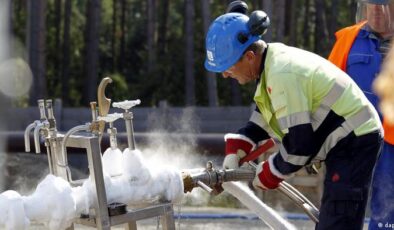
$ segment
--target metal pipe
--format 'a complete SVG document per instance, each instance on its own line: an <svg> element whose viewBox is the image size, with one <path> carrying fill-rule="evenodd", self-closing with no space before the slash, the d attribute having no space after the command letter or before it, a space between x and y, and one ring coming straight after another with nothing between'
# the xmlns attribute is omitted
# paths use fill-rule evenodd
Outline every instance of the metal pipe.
<svg viewBox="0 0 394 230"><path fill-rule="evenodd" d="M50 135L52 137L56 137L56 120L55 120L53 107L52 100L50 99L48 100L46 100L46 106L48 115L48 119Z"/></svg>
<svg viewBox="0 0 394 230"><path fill-rule="evenodd" d="M110 128L106 131L109 133L110 142L110 146L112 150L117 149L117 136L116 138L117 132L117 130L114 126L113 128L113 124L111 121L109 124Z"/></svg>
<svg viewBox="0 0 394 230"><path fill-rule="evenodd" d="M84 125L82 125L74 127L67 132L64 136L63 138L61 148L62 146L61 158L62 156L63 163L59 162L59 158L57 161L57 164L58 166L66 168L68 179L70 181L72 180L71 176L71 172L68 166L67 153L66 147L68 139L71 135L77 132L82 131L89 131L91 123L87 123Z"/></svg>
<svg viewBox="0 0 394 230"><path fill-rule="evenodd" d="M280 191L285 194L291 199L300 207L304 210L305 210L306 214L316 223L320 222L319 221L318 218L319 214L319 210L315 207L313 203L307 199L304 195L292 186L283 180L280 187L279 185L278 189L284 191Z"/></svg>
<svg viewBox="0 0 394 230"><path fill-rule="evenodd" d="M92 122L98 121L97 120L97 115L98 117L97 112L97 102L90 102L90 106L92 115Z"/></svg>
<svg viewBox="0 0 394 230"><path fill-rule="evenodd" d="M47 152L48 163L49 169L50 174L54 174L54 171L52 163L52 154L50 146L51 144L49 140L47 138L45 141L45 144Z"/></svg>
<svg viewBox="0 0 394 230"><path fill-rule="evenodd" d="M281 230L295 230L296 228L288 222L280 215L274 210L263 202L253 193L249 191L243 186L239 183L235 182L227 182L222 185L225 191L226 191L235 197L243 203L247 208L251 210L272 229Z"/></svg>
<svg viewBox="0 0 394 230"><path fill-rule="evenodd" d="M110 123L109 124L109 129L108 127L107 132L109 135L110 141L110 145L111 149L116 149L117 147L117 136L116 138L117 133L117 129L113 126L113 122L117 120L118 119L123 117L123 114L117 113L112 113L114 114L109 114L106 116L101 116L97 117L97 121L100 122Z"/></svg>
<svg viewBox="0 0 394 230"><path fill-rule="evenodd" d="M208 185L217 185L215 184L231 181L252 181L255 176L255 174L253 170L243 169L226 169L224 170L215 170L211 172L207 171L202 172L197 174L191 175L195 182L196 181L200 181Z"/></svg>
<svg viewBox="0 0 394 230"><path fill-rule="evenodd" d="M30 152L31 151L30 146L30 133L32 129L36 127L39 122L40 121L34 121L34 122L27 126L27 128L25 130L24 134L25 150L26 152Z"/></svg>
<svg viewBox="0 0 394 230"><path fill-rule="evenodd" d="M40 113L40 120L42 121L47 119L45 113L45 103L43 99L39 99L38 101L38 105Z"/></svg>
<svg viewBox="0 0 394 230"><path fill-rule="evenodd" d="M305 196L292 186L286 182L282 181L277 189L280 192L286 196L299 206L299 207L303 209L308 216L316 223L320 222L319 221L318 216L319 218L319 211L313 204L313 203L308 200ZM257 166L254 162L250 161L248 162L252 167L256 168Z"/></svg>
<svg viewBox="0 0 394 230"><path fill-rule="evenodd" d="M212 168L212 164L208 164L206 169L198 172L189 173L185 172L183 173L184 191L185 193L191 191L195 187L200 187L207 191L211 193L225 182L234 181L252 181L255 176L255 169L257 165L253 162L249 162L249 164L253 168L244 168L244 167L236 169L221 169L217 170ZM318 223L319 210L303 195L296 189L292 186L286 182L282 181L277 189L280 192L285 195L306 212L306 213L314 222Z"/></svg>
<svg viewBox="0 0 394 230"><path fill-rule="evenodd" d="M309 200L300 192L288 183L285 181L283 181L281 182L283 187L285 187L290 190L294 193L298 195L302 200L306 202L314 209L315 209L315 211L319 212L318 208Z"/></svg>
<svg viewBox="0 0 394 230"><path fill-rule="evenodd" d="M134 134L133 125L132 121L133 115L132 113L126 110L126 111L123 115L123 116L125 120L126 129L127 135L128 147L130 150L134 150L135 148L135 141Z"/></svg>
<svg viewBox="0 0 394 230"><path fill-rule="evenodd" d="M36 153L40 153L39 133L39 130L42 126L41 122L45 121L46 120L45 109L45 103L43 99L40 99L37 101L40 114L40 120L37 120L32 123L26 127L24 135L25 149L26 152L30 152L31 151L30 144L30 133L33 128L34 128L34 140ZM38 131L36 131L38 127L39 126L40 126L38 130Z"/></svg>
<svg viewBox="0 0 394 230"><path fill-rule="evenodd" d="M319 221L318 216L319 216L319 212L313 204L312 206L308 203L310 203L310 201L299 196L298 195L299 192L294 192L295 188L291 186L291 188L287 187L288 186L283 186L282 181L281 183L277 189L283 194L285 195L293 201L298 206L303 209L308 216L316 223L320 222Z"/></svg>
<svg viewBox="0 0 394 230"><path fill-rule="evenodd" d="M128 143L128 147L130 150L134 150L136 146L135 147L135 142L133 126L132 121L133 117L133 113L128 110L142 102L138 99L136 100L128 101L128 100L121 102L115 102L111 105L116 108L120 108L125 110L124 114L123 112L123 117L125 121L127 136Z"/></svg>
<svg viewBox="0 0 394 230"><path fill-rule="evenodd" d="M84 125L81 125L74 127L67 132L64 136L62 142L62 159L63 157L64 164L61 164L58 160L58 165L64 167L68 166L67 161L67 156L66 145L69 137L73 134L80 131L89 131L90 125L90 123L88 123Z"/></svg>
<svg viewBox="0 0 394 230"><path fill-rule="evenodd" d="M185 172L183 176L184 184L184 188L185 192L191 191L195 187L201 187L205 189L201 184L202 182L206 186L211 188L215 188L224 182L235 181L252 181L255 176L255 172L250 169L246 169L240 168L238 169L224 169L216 170L218 169L208 170L206 169L202 171L198 172L193 172L189 173Z"/></svg>
<svg viewBox="0 0 394 230"><path fill-rule="evenodd" d="M54 166L52 160L53 155L52 154L52 150L56 149L57 133L55 116L54 115L53 104L51 99L47 99L49 100L46 100L46 106L48 118L46 124L47 131L48 133L45 142L47 153L49 169L51 174L54 174L55 172ZM51 145L53 145L53 148L51 148Z"/></svg>
<svg viewBox="0 0 394 230"><path fill-rule="evenodd" d="M208 186L200 181L197 181L197 184L203 189L209 193L212 193L213 191L213 189Z"/></svg>
<svg viewBox="0 0 394 230"><path fill-rule="evenodd" d="M52 100L51 99L47 99L49 100L46 100L46 106L48 114L48 119L54 119L53 108Z"/></svg>
<svg viewBox="0 0 394 230"><path fill-rule="evenodd" d="M36 154L41 153L40 144L40 131L44 125L44 123L38 123L35 128L34 131L34 136L35 152L38 153Z"/></svg>
<svg viewBox="0 0 394 230"><path fill-rule="evenodd" d="M45 123L47 126L47 130L49 131L48 136L50 138L55 138L57 137L56 120L54 116L54 113L52 101L51 99L50 99L46 101L46 105L48 116L47 122Z"/></svg>

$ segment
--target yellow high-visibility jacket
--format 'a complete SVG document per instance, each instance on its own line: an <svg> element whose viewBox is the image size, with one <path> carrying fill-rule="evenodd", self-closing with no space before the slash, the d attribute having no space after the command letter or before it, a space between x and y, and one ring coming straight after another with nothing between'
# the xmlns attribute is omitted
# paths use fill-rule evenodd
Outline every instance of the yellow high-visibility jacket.
<svg viewBox="0 0 394 230"><path fill-rule="evenodd" d="M358 136L374 132L382 132L382 126L377 112L353 80L337 67L325 59L315 54L279 43L270 43L267 48L263 71L255 93L254 99L258 109L252 115L250 121L264 129L269 135L279 141L279 153L275 155L274 174L283 178L288 174L296 171L303 166L311 162L324 160L329 152L341 139L351 135Z"/></svg>

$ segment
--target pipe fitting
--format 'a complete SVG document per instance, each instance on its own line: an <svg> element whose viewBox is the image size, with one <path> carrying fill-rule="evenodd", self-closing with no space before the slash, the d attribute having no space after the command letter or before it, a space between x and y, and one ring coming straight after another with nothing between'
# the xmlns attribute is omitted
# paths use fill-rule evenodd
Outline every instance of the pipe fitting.
<svg viewBox="0 0 394 230"><path fill-rule="evenodd" d="M39 123L39 121L34 121L33 123L29 124L25 130L24 134L25 150L26 152L30 152L31 151L30 144L30 134L31 130L35 128Z"/></svg>

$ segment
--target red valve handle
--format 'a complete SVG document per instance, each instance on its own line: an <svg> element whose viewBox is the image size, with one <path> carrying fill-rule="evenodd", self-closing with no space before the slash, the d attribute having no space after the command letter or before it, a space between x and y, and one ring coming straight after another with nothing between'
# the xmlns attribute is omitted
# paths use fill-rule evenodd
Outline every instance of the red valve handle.
<svg viewBox="0 0 394 230"><path fill-rule="evenodd" d="M255 150L250 153L245 157L240 160L240 165L241 165L246 162L255 160L256 159L262 154L264 153L275 145L275 143L273 139L271 138L263 144L261 145Z"/></svg>

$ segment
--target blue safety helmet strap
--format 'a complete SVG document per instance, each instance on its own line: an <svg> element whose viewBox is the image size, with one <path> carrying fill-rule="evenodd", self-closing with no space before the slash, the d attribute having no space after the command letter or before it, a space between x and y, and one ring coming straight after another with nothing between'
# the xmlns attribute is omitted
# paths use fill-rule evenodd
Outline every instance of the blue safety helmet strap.
<svg viewBox="0 0 394 230"><path fill-rule="evenodd" d="M206 54L205 67L208 71L215 72L223 72L232 66L238 61L249 46L260 39L260 35L254 35L250 33L250 30L248 25L249 17L243 14L237 13L227 13L215 19L209 28L206 38Z"/></svg>

